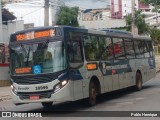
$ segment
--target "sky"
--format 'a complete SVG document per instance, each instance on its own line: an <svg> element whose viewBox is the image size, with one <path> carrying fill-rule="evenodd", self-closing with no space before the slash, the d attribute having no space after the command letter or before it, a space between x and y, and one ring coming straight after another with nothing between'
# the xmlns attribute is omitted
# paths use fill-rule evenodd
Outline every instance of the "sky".
<svg viewBox="0 0 160 120"><path fill-rule="evenodd" d="M65 0L65 4L69 6L78 6L83 9L98 8L107 8L105 7L109 4L109 0Z"/></svg>

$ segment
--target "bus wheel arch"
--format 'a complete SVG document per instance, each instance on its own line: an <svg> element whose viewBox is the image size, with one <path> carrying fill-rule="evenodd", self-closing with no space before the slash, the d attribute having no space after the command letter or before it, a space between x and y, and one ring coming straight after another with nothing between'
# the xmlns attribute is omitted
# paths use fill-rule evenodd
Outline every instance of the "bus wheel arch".
<svg viewBox="0 0 160 120"><path fill-rule="evenodd" d="M87 100L87 105L92 106L96 104L96 99L97 95L101 93L101 89L99 79L95 76L93 76L90 81L89 86L89 98Z"/></svg>
<svg viewBox="0 0 160 120"><path fill-rule="evenodd" d="M135 83L136 81L135 89L139 91L142 89L143 79L142 80L142 75L140 70L137 70L136 75L136 79Z"/></svg>

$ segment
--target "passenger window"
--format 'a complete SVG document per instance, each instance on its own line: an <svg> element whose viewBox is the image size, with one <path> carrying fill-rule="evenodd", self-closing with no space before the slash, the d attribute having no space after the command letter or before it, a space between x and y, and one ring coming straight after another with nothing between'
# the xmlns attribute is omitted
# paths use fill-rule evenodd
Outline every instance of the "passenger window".
<svg viewBox="0 0 160 120"><path fill-rule="evenodd" d="M85 53L86 60L92 60L90 61L95 60L99 60L100 58L99 47L97 37L92 35L84 35L83 37L84 41L84 45Z"/></svg>
<svg viewBox="0 0 160 120"><path fill-rule="evenodd" d="M144 52L143 54L144 49L143 51L143 45L141 41L135 40L134 39L134 44L136 56L136 58L144 58Z"/></svg>
<svg viewBox="0 0 160 120"><path fill-rule="evenodd" d="M133 41L130 39L124 39L125 49L126 54L127 58L135 58L135 52L133 46Z"/></svg>
<svg viewBox="0 0 160 120"><path fill-rule="evenodd" d="M144 40L142 43L144 51L143 50L145 58L151 57L150 56L149 49L146 42Z"/></svg>
<svg viewBox="0 0 160 120"><path fill-rule="evenodd" d="M149 53L150 53L150 57L153 57L154 56L152 43L151 41L148 41L146 42Z"/></svg>
<svg viewBox="0 0 160 120"><path fill-rule="evenodd" d="M107 37L99 37L99 45L101 57L102 60L108 60L113 59L113 49L112 45L111 38Z"/></svg>
<svg viewBox="0 0 160 120"><path fill-rule="evenodd" d="M68 50L69 56L70 66L73 68L77 68L77 67L82 65L83 61L83 58L81 44L81 35L83 34L79 33L71 32L69 34L68 43L67 41L68 46Z"/></svg>
<svg viewBox="0 0 160 120"><path fill-rule="evenodd" d="M113 40L113 44L114 54L116 59L125 59L126 58L125 55L124 48L123 39L119 38L112 38Z"/></svg>

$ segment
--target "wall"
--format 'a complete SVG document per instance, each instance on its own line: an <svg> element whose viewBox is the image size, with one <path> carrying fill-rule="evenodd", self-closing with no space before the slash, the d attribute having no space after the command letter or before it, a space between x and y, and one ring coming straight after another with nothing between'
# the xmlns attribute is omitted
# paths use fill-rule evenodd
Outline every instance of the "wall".
<svg viewBox="0 0 160 120"><path fill-rule="evenodd" d="M113 19L109 17L105 17L107 18L103 20L89 21L85 21L79 20L78 23L79 21L79 26L90 29L97 29L110 28L114 28L125 27L126 25L125 19Z"/></svg>
<svg viewBox="0 0 160 120"><path fill-rule="evenodd" d="M5 25L3 24L2 28L3 34L3 38L2 36L3 40L2 39L1 43L6 43L8 44L9 42L10 34L17 31L25 29L24 28L24 22L22 21L11 21L13 22L8 22L7 25ZM5 64L1 64L0 67L0 86L5 86L10 85L10 81L9 78L10 80L9 65Z"/></svg>
<svg viewBox="0 0 160 120"><path fill-rule="evenodd" d="M0 3L0 42L2 42L2 18L1 5L1 1Z"/></svg>
<svg viewBox="0 0 160 120"><path fill-rule="evenodd" d="M8 22L8 25L3 25L2 29L4 34L3 35L3 42L5 43L9 43L10 34L17 31L25 29L24 28L24 22L25 21L20 20L16 21Z"/></svg>

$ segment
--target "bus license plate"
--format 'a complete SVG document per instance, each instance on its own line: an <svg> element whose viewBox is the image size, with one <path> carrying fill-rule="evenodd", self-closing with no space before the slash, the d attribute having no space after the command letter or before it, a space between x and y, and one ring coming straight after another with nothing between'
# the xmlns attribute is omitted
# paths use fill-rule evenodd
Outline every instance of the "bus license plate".
<svg viewBox="0 0 160 120"><path fill-rule="evenodd" d="M39 95L32 95L28 98L31 100L39 100L40 99Z"/></svg>

